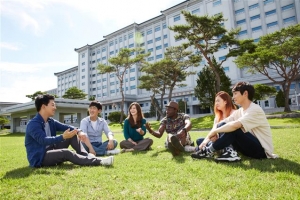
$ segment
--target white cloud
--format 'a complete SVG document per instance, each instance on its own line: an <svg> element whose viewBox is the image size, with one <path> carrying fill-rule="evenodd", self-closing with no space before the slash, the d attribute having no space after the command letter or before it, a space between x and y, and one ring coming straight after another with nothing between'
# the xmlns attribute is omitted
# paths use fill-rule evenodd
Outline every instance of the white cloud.
<svg viewBox="0 0 300 200"><path fill-rule="evenodd" d="M0 45L1 48L10 50L17 51L21 49L19 45L13 44L11 43L1 42Z"/></svg>

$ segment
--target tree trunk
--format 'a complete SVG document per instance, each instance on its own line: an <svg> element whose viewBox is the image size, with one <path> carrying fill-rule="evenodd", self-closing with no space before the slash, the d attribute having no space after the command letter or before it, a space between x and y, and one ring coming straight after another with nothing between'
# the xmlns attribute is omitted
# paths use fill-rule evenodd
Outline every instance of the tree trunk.
<svg viewBox="0 0 300 200"><path fill-rule="evenodd" d="M285 84L284 82L282 85L282 86L285 98L285 103L284 112L291 112L291 110L289 104L289 98L290 84L286 85Z"/></svg>
<svg viewBox="0 0 300 200"><path fill-rule="evenodd" d="M124 83L120 81L120 89L122 97L121 106L120 105L121 112L120 119L120 123L123 129L123 119L124 115L123 117L124 111L124 101L125 97L124 99L124 93L122 88L123 84Z"/></svg>

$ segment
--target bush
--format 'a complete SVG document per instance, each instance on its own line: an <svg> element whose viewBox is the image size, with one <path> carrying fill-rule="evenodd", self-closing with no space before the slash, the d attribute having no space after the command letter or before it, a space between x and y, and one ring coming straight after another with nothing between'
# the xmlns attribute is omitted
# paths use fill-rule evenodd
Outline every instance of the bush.
<svg viewBox="0 0 300 200"><path fill-rule="evenodd" d="M121 115L121 112L117 111L109 113L108 118L110 121L110 122L114 122L119 123ZM123 120L126 119L127 116L124 114L123 115Z"/></svg>
<svg viewBox="0 0 300 200"><path fill-rule="evenodd" d="M279 90L277 93L275 98L276 100L277 107L284 107L285 105L285 98L284 94L282 90Z"/></svg>

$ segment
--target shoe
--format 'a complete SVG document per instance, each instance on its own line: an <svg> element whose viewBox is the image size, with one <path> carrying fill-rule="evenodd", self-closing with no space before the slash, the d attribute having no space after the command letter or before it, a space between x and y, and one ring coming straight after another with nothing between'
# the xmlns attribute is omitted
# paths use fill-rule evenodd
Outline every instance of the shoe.
<svg viewBox="0 0 300 200"><path fill-rule="evenodd" d="M180 151L174 147L171 143L168 143L168 148L171 152L173 156L178 156L180 153Z"/></svg>
<svg viewBox="0 0 300 200"><path fill-rule="evenodd" d="M171 144L177 149L182 152L184 152L185 149L184 148L181 143L180 143L178 138L175 136L173 136L169 139L171 140Z"/></svg>
<svg viewBox="0 0 300 200"><path fill-rule="evenodd" d="M241 159L238 155L236 151L232 148L230 147L226 147L223 154L222 154L218 157L214 159L217 161L222 161L233 162L240 161Z"/></svg>
<svg viewBox="0 0 300 200"><path fill-rule="evenodd" d="M101 159L101 165L106 166L108 166L113 165L114 159L114 157L112 156L108 156L110 157L102 158Z"/></svg>
<svg viewBox="0 0 300 200"><path fill-rule="evenodd" d="M114 149L112 150L108 150L106 151L106 155L115 155L120 153L121 151L118 149Z"/></svg>
<svg viewBox="0 0 300 200"><path fill-rule="evenodd" d="M195 152L196 148L196 147L188 145L184 146L185 153L186 152Z"/></svg>
<svg viewBox="0 0 300 200"><path fill-rule="evenodd" d="M93 154L91 153L90 153L88 153L88 157L91 158L97 157Z"/></svg>
<svg viewBox="0 0 300 200"><path fill-rule="evenodd" d="M214 153L209 151L210 150L206 147L203 147L202 149L196 152L191 154L191 157L194 158L198 159L207 158L212 158L214 155Z"/></svg>
<svg viewBox="0 0 300 200"><path fill-rule="evenodd" d="M133 148L127 149L123 148L121 151L121 153L129 152L133 152L135 150Z"/></svg>

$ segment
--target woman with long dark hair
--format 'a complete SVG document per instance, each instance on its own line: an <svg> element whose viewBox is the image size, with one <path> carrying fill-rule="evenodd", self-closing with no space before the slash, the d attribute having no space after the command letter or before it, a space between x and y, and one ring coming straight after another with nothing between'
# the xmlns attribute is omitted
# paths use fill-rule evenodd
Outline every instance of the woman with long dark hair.
<svg viewBox="0 0 300 200"><path fill-rule="evenodd" d="M125 119L124 124L124 134L125 140L123 140L120 144L120 146L122 150L122 152L139 151L149 150L152 144L153 144L153 140L149 138L144 138L145 133L146 135L146 120L143 115L140 105L136 102L134 102L129 106L129 110L128 117Z"/></svg>

